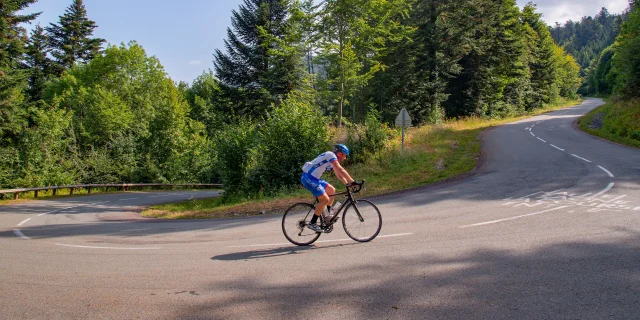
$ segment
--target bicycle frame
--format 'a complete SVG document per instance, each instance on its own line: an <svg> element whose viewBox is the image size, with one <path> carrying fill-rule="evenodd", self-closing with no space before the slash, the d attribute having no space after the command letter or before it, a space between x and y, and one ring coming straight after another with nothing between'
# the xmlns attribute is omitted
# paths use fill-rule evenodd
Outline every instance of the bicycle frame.
<svg viewBox="0 0 640 320"><path fill-rule="evenodd" d="M337 220L339 216L343 209L345 209L348 204L354 203L354 209L355 209L359 219L363 222L363 219L359 211L355 205L357 201L354 197L354 193L360 192L364 186L364 180L361 184L357 185L360 187L356 191L352 191L348 186L347 191L333 194L328 197L334 197L334 202L336 196L344 195L348 195L346 201L337 209L335 214L331 218L329 221L324 221L325 217L324 212L321 216L322 222L327 226L333 225ZM317 196L313 205L316 206L319 202Z"/></svg>

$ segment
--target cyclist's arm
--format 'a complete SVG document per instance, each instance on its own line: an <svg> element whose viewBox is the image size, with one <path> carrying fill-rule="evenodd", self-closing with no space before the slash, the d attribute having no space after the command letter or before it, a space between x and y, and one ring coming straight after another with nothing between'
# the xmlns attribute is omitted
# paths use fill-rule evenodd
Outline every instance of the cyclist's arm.
<svg viewBox="0 0 640 320"><path fill-rule="evenodd" d="M345 185L354 181L348 173L340 164L338 161L334 161L333 163L332 161L333 169L333 170L338 179L345 184Z"/></svg>

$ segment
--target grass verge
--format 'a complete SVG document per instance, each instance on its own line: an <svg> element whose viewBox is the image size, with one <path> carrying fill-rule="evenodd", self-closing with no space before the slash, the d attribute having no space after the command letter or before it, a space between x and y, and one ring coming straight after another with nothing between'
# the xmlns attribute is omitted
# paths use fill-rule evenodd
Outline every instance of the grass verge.
<svg viewBox="0 0 640 320"><path fill-rule="evenodd" d="M607 99L606 104L593 110L579 120L578 124L581 130L608 140L629 146L640 148L640 100L631 100L625 101L613 99Z"/></svg>
<svg viewBox="0 0 640 320"><path fill-rule="evenodd" d="M480 157L481 143L478 138L481 132L488 128L526 118L535 115L577 104L578 101L567 101L518 117L503 119L489 119L471 118L447 122L439 125L429 125L408 129L405 135L405 146L403 151L400 136L390 142L385 150L365 163L348 166L347 170L355 180L367 179L367 189L362 196L373 196L398 191L445 180L469 172L475 168ZM256 199L235 197L190 200L185 202L152 206L141 214L147 217L177 219L206 219L281 213L294 202L313 200L307 190L300 188L269 198L261 197ZM332 176L326 179L335 186L342 185Z"/></svg>

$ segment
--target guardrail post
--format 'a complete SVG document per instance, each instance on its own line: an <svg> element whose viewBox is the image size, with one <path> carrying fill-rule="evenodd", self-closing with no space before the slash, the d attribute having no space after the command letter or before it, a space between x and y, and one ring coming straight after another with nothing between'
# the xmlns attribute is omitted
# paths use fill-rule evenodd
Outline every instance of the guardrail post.
<svg viewBox="0 0 640 320"><path fill-rule="evenodd" d="M70 188L70 195L73 195L74 191L74 188Z"/></svg>
<svg viewBox="0 0 640 320"><path fill-rule="evenodd" d="M56 196L57 192L57 189L53 189L53 196Z"/></svg>
<svg viewBox="0 0 640 320"><path fill-rule="evenodd" d="M87 187L88 194L91 194L91 190L92 188L91 187Z"/></svg>
<svg viewBox="0 0 640 320"><path fill-rule="evenodd" d="M14 200L17 200L19 197L19 192L15 192L14 195Z"/></svg>
<svg viewBox="0 0 640 320"><path fill-rule="evenodd" d="M35 190L34 193L34 198L37 198L38 196L38 190Z"/></svg>

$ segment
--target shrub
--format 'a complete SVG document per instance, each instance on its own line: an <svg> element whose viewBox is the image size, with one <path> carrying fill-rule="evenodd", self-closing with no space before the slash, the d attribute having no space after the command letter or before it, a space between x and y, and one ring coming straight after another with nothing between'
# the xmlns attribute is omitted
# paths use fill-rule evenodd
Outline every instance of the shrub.
<svg viewBox="0 0 640 320"><path fill-rule="evenodd" d="M377 153L383 149L386 143L393 135L392 131L384 124L380 121L378 112L374 111L370 111L367 115L364 124L351 125L347 127L347 139L346 143L350 150L349 162L356 163L363 163L368 157Z"/></svg>
<svg viewBox="0 0 640 320"><path fill-rule="evenodd" d="M309 101L314 101L312 94L304 91L293 91L281 105L273 110L267 117L267 121L258 129L257 164L251 175L252 191L262 190L266 194L274 194L285 188L298 185L303 164L323 152L328 150L330 137L327 124L328 120L323 117L318 107L311 105Z"/></svg>

